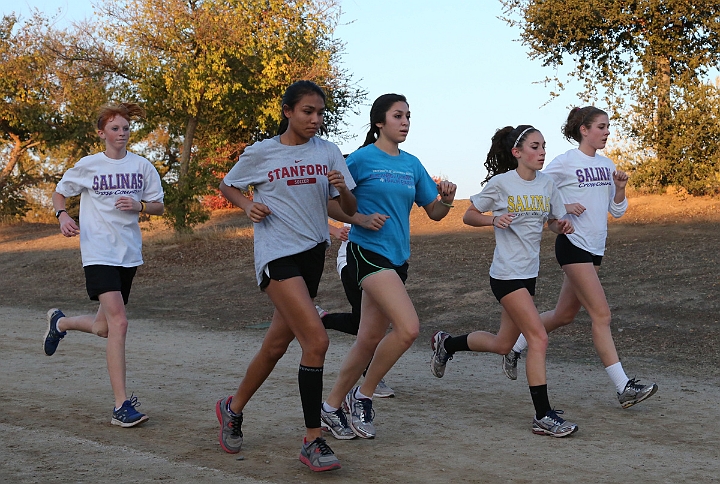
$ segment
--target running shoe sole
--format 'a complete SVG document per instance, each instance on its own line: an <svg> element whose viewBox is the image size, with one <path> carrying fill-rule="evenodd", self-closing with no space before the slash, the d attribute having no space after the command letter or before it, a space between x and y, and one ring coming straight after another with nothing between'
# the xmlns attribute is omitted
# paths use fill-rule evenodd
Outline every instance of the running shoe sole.
<svg viewBox="0 0 720 484"><path fill-rule="evenodd" d="M136 426L141 424L150 419L147 415L143 415L141 418L133 422L123 422L115 418L112 418L111 423L112 425L116 425L121 427L124 428L128 428Z"/></svg>
<svg viewBox="0 0 720 484"><path fill-rule="evenodd" d="M558 438L567 436L572 434L576 432L580 428L576 426L571 430L565 432L559 433L554 433L550 431L537 426L533 425L532 432L537 435L544 435L556 437Z"/></svg>

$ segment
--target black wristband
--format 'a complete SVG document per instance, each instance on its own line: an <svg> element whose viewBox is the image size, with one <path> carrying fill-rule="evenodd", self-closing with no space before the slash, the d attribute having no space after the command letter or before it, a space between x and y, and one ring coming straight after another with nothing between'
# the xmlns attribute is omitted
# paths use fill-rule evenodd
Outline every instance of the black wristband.
<svg viewBox="0 0 720 484"><path fill-rule="evenodd" d="M57 218L59 219L60 214L64 212L66 213L68 212L64 209L62 209L55 212L56 219Z"/></svg>

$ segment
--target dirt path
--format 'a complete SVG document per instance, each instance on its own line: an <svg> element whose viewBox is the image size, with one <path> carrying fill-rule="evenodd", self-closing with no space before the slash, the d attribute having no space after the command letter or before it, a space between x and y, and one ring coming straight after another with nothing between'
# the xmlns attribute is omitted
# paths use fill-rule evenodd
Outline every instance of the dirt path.
<svg viewBox="0 0 720 484"><path fill-rule="evenodd" d="M128 387L138 395L150 419L142 428L122 429L110 425L111 393L104 360L104 341L87 335L71 334L62 341L57 354L49 359L40 350L47 308L20 308L0 306L0 436L0 482L232 482L236 483L339 482L396 483L455 482L710 482L720 477L720 411L717 404L720 396L716 381L675 376L672 367L659 368L649 359L630 358L633 371L656 380L661 390L648 401L623 411L599 362L548 364L551 402L581 427L576 435L563 439L535 436L530 431L532 408L522 368L517 382L510 382L500 373L498 356L462 354L450 362L444 379L438 380L429 373L427 341L417 341L386 378L397 391L397 398L375 401L378 435L375 440L329 441L344 466L340 471L315 475L297 460L303 428L297 385L298 344L294 344L245 411L243 461L220 450L213 403L234 390L265 332L259 329L224 331L205 329L183 322L172 324L163 320L132 320L128 346ZM332 332L326 371L326 393L353 338Z"/></svg>

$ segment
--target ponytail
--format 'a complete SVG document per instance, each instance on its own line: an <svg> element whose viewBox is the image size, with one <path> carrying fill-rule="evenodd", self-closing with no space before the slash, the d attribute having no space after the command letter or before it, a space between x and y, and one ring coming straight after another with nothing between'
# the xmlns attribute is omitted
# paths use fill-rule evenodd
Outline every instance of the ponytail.
<svg viewBox="0 0 720 484"><path fill-rule="evenodd" d="M277 135L280 135L284 133L288 129L289 125L289 119L285 117L284 113L280 116L282 116L282 118L278 128Z"/></svg>
<svg viewBox="0 0 720 484"><path fill-rule="evenodd" d="M395 102L403 102L408 104L405 96L391 93L382 95L373 102L370 113L370 128L362 145L361 148L376 142L379 137L380 130L377 124L386 122L386 114Z"/></svg>
<svg viewBox="0 0 720 484"><path fill-rule="evenodd" d="M373 143L378 139L379 135L379 129L378 127L374 125L372 123L369 131L366 136L364 143L360 146L361 148Z"/></svg>
<svg viewBox="0 0 720 484"><path fill-rule="evenodd" d="M488 174L481 184L487 183L493 176L516 169L518 165L517 159L512 153L513 148L522 148L524 142L528 135L539 130L529 125L520 125L517 127L507 126L496 131L491 140L491 147L489 151L484 165Z"/></svg>

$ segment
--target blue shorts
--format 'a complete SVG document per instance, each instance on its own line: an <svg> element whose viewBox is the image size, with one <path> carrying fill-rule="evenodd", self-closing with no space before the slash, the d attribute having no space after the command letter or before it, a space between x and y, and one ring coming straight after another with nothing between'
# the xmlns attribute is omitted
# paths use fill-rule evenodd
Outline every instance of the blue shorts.
<svg viewBox="0 0 720 484"><path fill-rule="evenodd" d="M117 291L121 292L124 304L127 304L133 280L138 267L126 267L103 265L90 265L84 267L87 293L92 301L99 301L99 295L104 293Z"/></svg>
<svg viewBox="0 0 720 484"><path fill-rule="evenodd" d="M522 289L527 289L531 296L535 297L536 278L503 280L497 279L490 277L490 281L491 289L497 300L500 302L503 297L515 291Z"/></svg>
<svg viewBox="0 0 720 484"><path fill-rule="evenodd" d="M326 243L322 242L313 248L303 252L293 255L279 258L268 263L259 288L264 291L269 285L271 280L282 281L294 277L302 277L305 283L311 298L316 298L320 281L324 268L326 248Z"/></svg>
<svg viewBox="0 0 720 484"><path fill-rule="evenodd" d="M587 263L591 263L595 266L600 266L602 261L603 256L595 255L574 245L565 234L559 234L556 239L555 248L556 259L561 267L568 264Z"/></svg>
<svg viewBox="0 0 720 484"><path fill-rule="evenodd" d="M386 270L394 270L398 275L404 284L408 276L408 268L409 266L407 262L399 266L394 265L385 257L375 252L364 249L355 243L349 242L347 246L347 266L355 277L355 281L357 281L358 286L361 286L363 280L370 275Z"/></svg>

